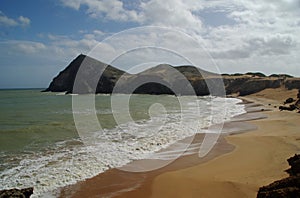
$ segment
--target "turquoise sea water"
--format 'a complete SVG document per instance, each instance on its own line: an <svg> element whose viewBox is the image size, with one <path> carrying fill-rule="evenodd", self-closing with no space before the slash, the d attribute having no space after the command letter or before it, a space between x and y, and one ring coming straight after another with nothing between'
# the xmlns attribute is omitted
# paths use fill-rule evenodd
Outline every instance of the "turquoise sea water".
<svg viewBox="0 0 300 198"><path fill-rule="evenodd" d="M128 107L131 121L128 119L123 107L111 108L111 95L95 95L95 108L80 108L73 111L72 104L72 97L81 98L85 101L87 96L74 96L57 93L43 93L38 89L31 90L0 90L0 177L1 189L7 188L35 186L35 196L55 189L93 176L110 168L121 166L133 160L146 158L152 153L183 138L194 134L197 130L222 121L227 120L231 117L245 112L242 105L236 105L240 100L223 98L205 97L182 97L185 104L181 104L177 97L165 95L131 95ZM77 131L73 118L73 114L88 118L95 113L103 130L94 131L88 138ZM128 95L117 95L114 99L117 103L123 101ZM216 113L212 108L226 110L224 114ZM86 144L85 139L92 137L94 141L92 144ZM184 125L181 121L184 116ZM114 116L120 118L115 120ZM97 153L96 157L92 153Z"/></svg>

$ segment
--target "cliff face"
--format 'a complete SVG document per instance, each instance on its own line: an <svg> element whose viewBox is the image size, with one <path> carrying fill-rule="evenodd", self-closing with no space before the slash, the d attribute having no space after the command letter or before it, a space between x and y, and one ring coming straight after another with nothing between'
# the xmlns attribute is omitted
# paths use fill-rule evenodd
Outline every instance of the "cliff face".
<svg viewBox="0 0 300 198"><path fill-rule="evenodd" d="M293 89L299 89L300 87L300 79L289 79L285 81L285 87L290 90Z"/></svg>
<svg viewBox="0 0 300 198"><path fill-rule="evenodd" d="M72 92L72 89L74 82L75 77L77 73L79 67L85 57L84 55L80 55L75 59L62 71L53 79L49 86L45 91L63 92L67 91L68 92Z"/></svg>
<svg viewBox="0 0 300 198"><path fill-rule="evenodd" d="M228 94L240 93L238 94L242 96L243 96L255 93L263 90L267 88L277 88L281 86L282 81L279 79L270 79L266 77L256 78L247 77L237 78L232 78L224 77L224 83L227 95Z"/></svg>
<svg viewBox="0 0 300 198"><path fill-rule="evenodd" d="M96 60L87 56L81 54L75 59L62 71L53 79L49 86L45 91L59 92L76 93L111 93L112 89L119 77L125 73L125 72L117 69L111 66ZM76 76L79 70L81 75ZM102 72L101 78L99 77ZM76 78L76 85L75 83Z"/></svg>
<svg viewBox="0 0 300 198"><path fill-rule="evenodd" d="M300 79L294 78L268 77L245 75L238 76L232 75L221 76L192 66L181 66L175 67L165 64L160 65L136 74L130 74L106 64L84 55L80 55L75 59L62 71L53 79L49 86L45 91L75 93L126 93L149 94L166 94L189 95L226 95L221 91L224 84L226 94L233 94L246 95L258 92L267 88L277 88L284 85L287 89L300 89Z"/></svg>

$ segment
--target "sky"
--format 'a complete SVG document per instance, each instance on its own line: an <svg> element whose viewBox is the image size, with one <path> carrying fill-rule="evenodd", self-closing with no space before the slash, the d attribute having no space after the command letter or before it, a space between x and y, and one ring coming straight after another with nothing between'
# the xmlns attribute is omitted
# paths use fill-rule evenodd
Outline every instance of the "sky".
<svg viewBox="0 0 300 198"><path fill-rule="evenodd" d="M90 54L95 48L102 49L98 53L105 51L106 54L121 53L123 49L130 51L131 56L120 56L119 61L114 61L116 67L127 69L134 64L143 64L142 60L153 63L161 62L179 65L183 62L176 58L171 59L155 58L158 54L163 58L165 53L157 49L163 47L191 59L201 59L203 53L207 53L220 73L243 73L251 71L263 72L268 75L275 73L285 73L295 76L300 76L300 0L158 0L28 0L24 1L16 0L0 0L0 88L44 88L48 86L52 79L74 59L79 54ZM213 70L208 62L195 61L201 65L195 65L208 70ZM193 38L195 43L199 44L205 52L200 50L183 37ZM150 50L141 49L141 43L145 46L156 47L156 53ZM111 60L99 55L103 62ZM141 50L133 51L137 46ZM136 58L140 60L136 62L132 60ZM175 34L170 29L179 32Z"/></svg>

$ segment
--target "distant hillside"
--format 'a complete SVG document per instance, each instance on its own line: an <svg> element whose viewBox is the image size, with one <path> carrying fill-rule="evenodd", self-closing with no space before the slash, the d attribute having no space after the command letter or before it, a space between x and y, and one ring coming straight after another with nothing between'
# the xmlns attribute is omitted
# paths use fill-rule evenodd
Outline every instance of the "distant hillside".
<svg viewBox="0 0 300 198"><path fill-rule="evenodd" d="M205 95L224 95L224 93L218 91L224 84L226 93L227 94L233 94L246 95L258 92L267 88L276 88L284 86L288 89L300 89L300 78L291 78L291 76L281 74L277 76L275 75L268 77L261 73L231 74L226 74L220 75L202 70L194 66L180 66L174 67L167 64L161 64L136 74L129 74L112 66L106 64L82 54L76 58L62 71L53 79L49 86L45 91L59 92L76 93L84 94L85 93L114 93L156 94ZM75 87L74 84L77 73L82 69L77 78ZM209 83L210 89L207 87Z"/></svg>
<svg viewBox="0 0 300 198"><path fill-rule="evenodd" d="M116 68L96 60L90 57L81 54L76 58L62 71L53 79L49 86L45 91L74 93L72 92L81 93L110 93L119 77L125 73L125 72ZM76 76L80 66L84 67L82 74L77 80L80 85L76 87L76 90L73 90L73 87ZM97 87L92 87L93 84L98 84ZM99 81L100 73L102 73L100 81Z"/></svg>

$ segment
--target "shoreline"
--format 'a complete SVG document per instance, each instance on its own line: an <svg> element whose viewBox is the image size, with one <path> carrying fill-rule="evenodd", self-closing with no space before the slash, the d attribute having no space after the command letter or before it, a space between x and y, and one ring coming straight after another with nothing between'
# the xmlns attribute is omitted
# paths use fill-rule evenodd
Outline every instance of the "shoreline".
<svg viewBox="0 0 300 198"><path fill-rule="evenodd" d="M253 103L242 100L241 104L245 105L245 109L247 109L247 113L236 116L228 122L226 122L223 129L227 132L219 138L217 143L209 154L203 158L199 158L197 153L192 155L182 156L177 159L172 163L160 169L143 173L134 173L126 172L116 169L111 169L94 177L70 186L64 187L60 190L60 197L94 197L98 196L103 197L139 197L141 196L146 197L150 196L152 190L151 188L152 184L156 177L167 172L179 170L196 166L200 164L204 164L221 156L234 151L235 146L227 142L225 137L230 135L242 133L256 129L255 125L244 122L247 120L261 119L265 117L259 113L261 110L259 106ZM202 142L204 135L202 134L198 134L193 143ZM141 160L142 164L153 163L157 163L157 161L149 160Z"/></svg>
<svg viewBox="0 0 300 198"><path fill-rule="evenodd" d="M300 115L294 112L279 112L277 107L283 102L282 98L275 100L267 94L260 97L260 93L240 98L249 102L244 102L246 106L248 118L243 115L238 116L229 123L238 123L237 128L242 129L243 122L246 126L257 126L246 131L235 132L219 138L219 142L209 154L209 155L201 159L195 155L182 156L173 163L158 170L144 173L131 173L125 172L115 169L110 170L85 181L80 182L76 184L62 188L60 192L60 197L139 197L208 197L255 197L259 187L266 185L276 180L286 177L287 173L284 172L288 167L286 159L300 151L300 137L298 133L297 123L299 122ZM255 119L255 116L248 115L262 115L261 112L269 117L264 119ZM288 93L281 97L286 98L296 93L296 91L287 91ZM202 137L197 137L200 141ZM242 119L247 121L240 122Z"/></svg>
<svg viewBox="0 0 300 198"><path fill-rule="evenodd" d="M257 94L241 98L254 102L262 104L266 109L273 105L273 109L263 113L268 115L267 119L247 121L258 126L257 130L225 137L228 143L234 145L235 149L231 152L216 158L203 164L188 168L162 174L155 178L151 186L152 192L151 197L179 197L183 196L188 197L255 197L259 188L279 179L285 178L288 174L283 171L289 168L286 159L292 156L300 150L300 137L297 127L300 119L300 115L294 112L279 112L278 108L274 107L284 101L282 97L275 101L272 95L278 90L267 90ZM286 98L296 95L296 91L286 91L284 96L279 90L280 96ZM260 93L263 97L259 97Z"/></svg>

